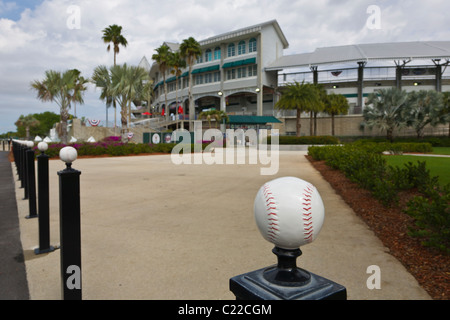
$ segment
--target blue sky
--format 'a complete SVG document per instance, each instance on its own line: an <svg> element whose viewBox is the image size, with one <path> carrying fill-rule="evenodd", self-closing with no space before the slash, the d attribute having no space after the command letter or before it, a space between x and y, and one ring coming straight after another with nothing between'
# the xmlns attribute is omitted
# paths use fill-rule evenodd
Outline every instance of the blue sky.
<svg viewBox="0 0 450 320"><path fill-rule="evenodd" d="M284 54L311 52L318 47L363 43L438 40L450 40L450 31L447 14L450 10L450 0L362 0L358 1L344 0L172 0L70 0L22 1L0 0L0 133L17 130L14 123L21 115L49 111L60 113L55 103L43 103L37 100L30 86L31 81L43 79L46 69L62 71L76 67L86 77L90 77L95 67L99 65L112 65L113 55L106 51L106 46L101 39L103 29L112 24L121 25L129 44L127 48L122 48L117 58L119 63L138 64L145 54L150 63L155 49L165 41L178 42L191 36L198 40L248 26L276 19L290 44ZM105 121L105 107L94 87L90 87L85 96L85 104L77 107L77 116ZM376 29L367 28L366 22L369 17L367 10L373 4L380 8L381 26ZM80 28L69 28L67 23L70 18L70 6L79 8ZM114 119L111 111L108 119Z"/></svg>
<svg viewBox="0 0 450 320"><path fill-rule="evenodd" d="M17 22L20 18L21 14L25 9L29 8L30 10L34 10L36 6L40 5L44 0L22 0L18 1L0 1L0 18L6 18Z"/></svg>

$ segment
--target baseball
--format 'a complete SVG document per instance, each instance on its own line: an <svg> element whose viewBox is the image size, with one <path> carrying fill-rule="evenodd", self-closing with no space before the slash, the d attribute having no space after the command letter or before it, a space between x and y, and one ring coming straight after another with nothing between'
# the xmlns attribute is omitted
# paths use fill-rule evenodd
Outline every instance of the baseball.
<svg viewBox="0 0 450 320"><path fill-rule="evenodd" d="M257 225L263 237L268 241L283 249L296 249L302 246L310 243L316 239L322 227L324 219L324 207L322 199L316 188L310 183L301 179L293 177L283 177L265 183L259 190L256 196L254 204L254 214Z"/></svg>

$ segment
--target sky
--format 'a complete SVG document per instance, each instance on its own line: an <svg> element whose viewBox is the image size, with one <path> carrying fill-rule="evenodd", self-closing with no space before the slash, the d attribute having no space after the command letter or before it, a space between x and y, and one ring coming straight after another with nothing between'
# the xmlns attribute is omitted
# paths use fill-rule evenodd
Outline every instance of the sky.
<svg viewBox="0 0 450 320"><path fill-rule="evenodd" d="M122 33L129 42L126 48L121 47L117 59L118 64L138 65L144 55L152 63L151 57L164 41L177 42L192 36L198 41L223 33L272 20L277 20L289 43L289 48L284 51L284 55L311 52L320 47L368 43L412 41L450 41L450 27L446 13L450 12L450 0L361 0L357 1L345 0L167 0L26 0L18 1L0 0L0 134L16 130L15 123L19 116L50 111L59 114L59 107L53 102L43 103L36 98L36 92L31 89L30 83L35 80L43 80L47 70L63 71L76 68L87 78L91 77L94 69L100 65L113 65L113 53L106 50L107 45L102 42L102 30L115 23L123 27ZM107 118L105 105L99 98L100 92L91 84L84 96L84 104L76 106L76 116L103 121ZM113 112L110 108L109 120L113 120Z"/></svg>

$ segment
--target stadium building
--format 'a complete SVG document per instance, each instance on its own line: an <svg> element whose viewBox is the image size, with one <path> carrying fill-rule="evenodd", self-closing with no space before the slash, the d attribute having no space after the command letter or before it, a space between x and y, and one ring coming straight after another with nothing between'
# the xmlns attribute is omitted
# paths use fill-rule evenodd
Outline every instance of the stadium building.
<svg viewBox="0 0 450 320"><path fill-rule="evenodd" d="M213 109L226 111L230 119L228 126L280 128L280 134L293 134L295 130L295 111L282 111L275 108L282 87L288 83L302 81L322 84L328 92L343 94L349 101L350 109L348 114L336 118L336 135L361 135L361 125L365 98L377 89L395 87L408 91L423 90L450 91L450 71L448 67L450 60L450 41L436 41L360 44L321 48L317 48L314 52L290 55L282 54L289 44L277 21L273 20L267 22L222 34L199 41L202 52L193 69L193 93L196 117L203 111ZM187 122L196 119L189 119L188 86L188 73L187 68L180 77L166 75L167 95L170 117L169 123L160 117L146 119L141 115L144 109L134 111L136 125L145 123L154 130L181 122L186 126ZM162 76L156 63L150 64L144 56L139 65L148 70L153 81L155 94L150 113L160 115L165 106L165 97ZM318 134L330 134L330 117L325 114L319 114ZM166 42L170 49L175 52L179 49L179 44ZM308 126L303 126L302 134L308 134ZM441 134L434 130L432 134ZM442 128L443 133L449 130Z"/></svg>

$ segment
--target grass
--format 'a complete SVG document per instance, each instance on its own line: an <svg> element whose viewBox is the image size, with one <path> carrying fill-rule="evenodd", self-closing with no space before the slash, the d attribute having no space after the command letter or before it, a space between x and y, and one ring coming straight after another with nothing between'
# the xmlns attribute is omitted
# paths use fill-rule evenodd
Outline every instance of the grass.
<svg viewBox="0 0 450 320"><path fill-rule="evenodd" d="M448 155L450 155L450 147L433 147L433 154Z"/></svg>
<svg viewBox="0 0 450 320"><path fill-rule="evenodd" d="M398 156L386 156L387 164L394 166L402 166L406 163L410 162L415 163L418 161L426 161L426 166L430 171L431 176L439 176L439 183L443 186L450 183L450 158L442 157L413 156L403 155ZM450 148L441 148L444 149L450 149Z"/></svg>

